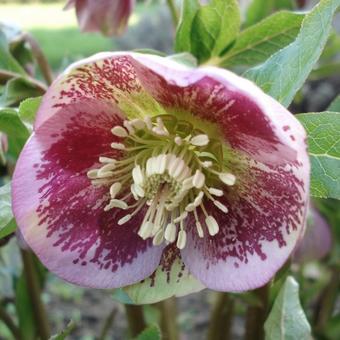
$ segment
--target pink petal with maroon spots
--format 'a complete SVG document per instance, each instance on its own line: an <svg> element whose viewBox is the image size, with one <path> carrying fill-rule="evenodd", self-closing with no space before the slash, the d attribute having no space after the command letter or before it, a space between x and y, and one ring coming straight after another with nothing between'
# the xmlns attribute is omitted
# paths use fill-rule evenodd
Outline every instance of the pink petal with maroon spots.
<svg viewBox="0 0 340 340"><path fill-rule="evenodd" d="M297 160L297 151L306 154L306 146L304 142L306 136L303 128L296 118L277 102L265 94L253 83L226 70L210 67L204 67L196 69L191 69L159 56L135 55L132 57L139 62L134 63L137 76L144 89L152 94L154 98L166 108L174 108L188 112L204 121L205 120L216 124L220 129L221 136L231 148L245 152L253 158L260 161L271 164L275 163L280 164Z"/></svg>
<svg viewBox="0 0 340 340"><path fill-rule="evenodd" d="M81 101L85 98L103 100L110 102L115 103L115 99L114 90L124 91L128 93L134 91L140 91L140 85L137 80L134 68L131 63L129 54L119 52L115 53L101 53L87 59L85 59L72 65L53 82L44 96L40 107L37 113L35 124L36 130L44 122L69 103L75 103Z"/></svg>
<svg viewBox="0 0 340 340"><path fill-rule="evenodd" d="M119 140L110 133L111 127L122 122L122 116L115 106L101 101L85 100L81 103L71 104L63 108L47 121L31 136L20 157L14 174L12 187L13 193L13 209L19 227L25 240L49 270L66 280L79 285L100 288L109 288L118 287L137 282L150 275L159 264L163 247L154 247L151 242L145 242L137 234L137 230L143 216L143 211L123 226L118 226L116 221L124 215L121 210L112 210L105 213L103 209L110 199L107 187L94 187L86 175L87 171L92 168L98 168L98 156L120 157L110 146L111 142Z"/></svg>
<svg viewBox="0 0 340 340"><path fill-rule="evenodd" d="M287 260L304 232L306 209L308 202L308 177L305 173L306 168L299 163L280 165L267 165L244 158L243 162L248 162L247 168L234 166L232 172L236 175L237 181L233 187L224 187L225 196L219 199L228 209L228 213L219 212L210 202L205 202L207 210L217 221L219 225L219 233L213 237L208 236L207 228L203 239L198 238L195 228L191 222L187 245L182 251L183 260L190 272L209 288L222 291L243 291L257 288L267 283ZM200 220L204 224L204 216L201 211Z"/></svg>

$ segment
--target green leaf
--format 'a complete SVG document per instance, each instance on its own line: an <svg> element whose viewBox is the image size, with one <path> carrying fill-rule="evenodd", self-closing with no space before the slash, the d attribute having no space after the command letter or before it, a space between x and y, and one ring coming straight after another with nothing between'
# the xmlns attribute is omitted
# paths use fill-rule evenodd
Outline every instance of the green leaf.
<svg viewBox="0 0 340 340"><path fill-rule="evenodd" d="M332 112L322 112L320 113L313 113L299 114L296 116L304 126L308 135L309 151L312 169L311 180L311 195L316 197L340 199L340 133L340 113Z"/></svg>
<svg viewBox="0 0 340 340"><path fill-rule="evenodd" d="M74 322L71 320L64 330L57 334L51 337L50 336L50 340L65 340L72 332L75 328L76 326L75 322Z"/></svg>
<svg viewBox="0 0 340 340"><path fill-rule="evenodd" d="M4 109L0 111L0 131L1 131L7 134L9 141L9 151L14 157L18 156L25 143L29 136L29 132L23 123L20 119L17 112L12 109Z"/></svg>
<svg viewBox="0 0 340 340"><path fill-rule="evenodd" d="M16 227L16 225L14 221L13 216L11 205L11 187L10 183L0 187L0 239L10 234L15 231Z"/></svg>
<svg viewBox="0 0 340 340"><path fill-rule="evenodd" d="M183 0L182 4L181 15L180 21L176 32L175 47L175 51L179 53L182 52L187 52L191 51L191 35L192 25L194 18L197 13L198 9L200 8L198 0Z"/></svg>
<svg viewBox="0 0 340 340"><path fill-rule="evenodd" d="M191 34L191 48L190 52L201 62L215 56L219 56L236 38L239 32L240 26L240 13L237 0L211 0L208 5L200 7L196 14L192 23Z"/></svg>
<svg viewBox="0 0 340 340"><path fill-rule="evenodd" d="M136 339L137 340L161 340L161 333L159 327L156 325L152 325L144 330L141 334L140 333Z"/></svg>
<svg viewBox="0 0 340 340"><path fill-rule="evenodd" d="M266 62L258 66L247 71L244 76L252 80L268 94L276 99L286 106L290 104L296 93L301 87L319 58L326 43L332 27L332 18L336 10L340 4L340 0L321 0L319 4L313 8L311 12L307 14L303 22L298 36L295 41L269 58Z"/></svg>
<svg viewBox="0 0 340 340"><path fill-rule="evenodd" d="M33 79L21 77L16 77L9 80L6 84L4 88L0 97L0 106L6 107L7 106L12 106L19 103L23 100L28 98L33 97L41 96L45 91L43 85Z"/></svg>
<svg viewBox="0 0 340 340"><path fill-rule="evenodd" d="M304 16L305 15L286 11L282 11L274 14L255 25L241 32L232 48L228 50L226 54L221 57L220 66L225 67L230 67L242 65L245 66L253 66L262 62L263 62L273 54L291 43L296 37L299 31Z"/></svg>
<svg viewBox="0 0 340 340"><path fill-rule="evenodd" d="M33 128L32 127L35 120L36 113L41 103L41 101L42 97L37 97L33 98L29 98L25 100L20 103L19 110L18 112L19 116L24 123L27 129L28 129L31 133Z"/></svg>
<svg viewBox="0 0 340 340"><path fill-rule="evenodd" d="M265 330L265 340L275 340L279 339L284 340L299 340L303 339L305 340L312 339L310 326L303 310L299 298L299 286L293 277L289 276L283 285L275 301L272 309L267 320L266 321L264 326Z"/></svg>
<svg viewBox="0 0 340 340"><path fill-rule="evenodd" d="M146 279L139 283L123 288L124 291L133 304L149 304L164 300L173 296L181 296L202 290L205 287L198 281L185 269L183 269L183 264L179 257L173 263L170 270L160 265L156 271L151 277ZM169 261L171 261L171 256L169 256Z"/></svg>
<svg viewBox="0 0 340 340"><path fill-rule="evenodd" d="M338 95L333 101L328 108L328 111L339 112L340 112L340 95Z"/></svg>
<svg viewBox="0 0 340 340"><path fill-rule="evenodd" d="M11 54L9 50L9 45L6 37L4 33L0 30L0 69L16 73L23 75L27 74L26 73L19 63L17 62Z"/></svg>

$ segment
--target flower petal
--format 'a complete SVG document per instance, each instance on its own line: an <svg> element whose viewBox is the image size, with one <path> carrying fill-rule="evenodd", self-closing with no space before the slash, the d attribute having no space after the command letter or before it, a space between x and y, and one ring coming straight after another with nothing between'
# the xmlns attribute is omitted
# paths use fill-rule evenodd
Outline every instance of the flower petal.
<svg viewBox="0 0 340 340"><path fill-rule="evenodd" d="M191 273L209 288L224 291L243 291L257 288L267 283L287 260L296 246L304 231L306 210L308 199L308 175L305 179L304 167L288 163L284 166L271 165L271 166L248 160L248 166L233 169L237 179L235 186L224 189L225 196L217 199L229 209L227 213L219 212L211 202L205 202L206 210L216 219L219 226L219 232L213 237L209 236L206 228L204 238L198 238L195 228L191 226L191 231L188 235L187 247L182 250L182 258ZM199 218L204 222L204 215Z"/></svg>
<svg viewBox="0 0 340 340"><path fill-rule="evenodd" d="M134 304L151 304L174 296L178 297L199 291L206 288L190 274L184 265L180 257L179 249L174 245L167 247L164 251L160 264L156 271L148 278L139 283L124 288L124 290Z"/></svg>
<svg viewBox="0 0 340 340"><path fill-rule="evenodd" d="M311 206L309 212L307 222L307 226L306 231L302 239L299 243L293 255L293 261L297 263L304 263L319 260L326 256L330 252L332 244L332 237L330 227L324 217L317 211L315 207Z"/></svg>
<svg viewBox="0 0 340 340"><path fill-rule="evenodd" d="M188 113L202 120L216 124L222 137L231 148L245 152L253 158L262 162L282 164L288 161L293 161L297 158L296 149L301 148L303 153L307 150L304 142L306 135L302 126L294 116L272 98L268 96L253 83L226 70L212 67L204 67L197 69L191 69L159 56L133 54L133 59L139 62L134 64L137 77L145 90L149 92L155 99L167 109L171 108L184 113Z"/></svg>
<svg viewBox="0 0 340 340"><path fill-rule="evenodd" d="M116 90L129 93L140 90L140 85L137 80L136 75L128 54L118 52L116 53L101 53L72 65L53 82L44 96L40 107L37 113L35 124L36 130L45 121L55 114L61 108L70 103L80 102L84 99L94 99L103 100L114 103L116 102L115 97Z"/></svg>
<svg viewBox="0 0 340 340"><path fill-rule="evenodd" d="M13 209L19 227L25 240L46 266L50 270L66 280L79 285L100 288L109 288L118 287L137 282L150 275L159 264L163 247L153 247L151 242L145 242L136 233L142 218L143 211L123 226L119 226L116 221L123 216L121 210L104 211L104 207L109 201L109 187L94 187L86 175L89 169L98 167L98 156L119 157L119 151L114 151L110 146L112 141L119 140L111 133L110 128L122 122L121 114L114 105L99 101L84 100L80 103L65 106L36 130L26 145L19 159L13 178Z"/></svg>

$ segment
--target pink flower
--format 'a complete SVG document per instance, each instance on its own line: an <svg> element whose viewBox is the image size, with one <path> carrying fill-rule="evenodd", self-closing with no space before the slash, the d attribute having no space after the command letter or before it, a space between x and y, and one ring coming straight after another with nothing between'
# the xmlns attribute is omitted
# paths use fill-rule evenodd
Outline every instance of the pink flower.
<svg viewBox="0 0 340 340"><path fill-rule="evenodd" d="M332 244L332 238L330 228L327 222L323 216L312 206L311 206L308 213L307 226L305 234L299 244L297 248L294 252L293 257L294 262L302 263L319 260L326 256L330 252Z"/></svg>
<svg viewBox="0 0 340 340"><path fill-rule="evenodd" d="M309 190L309 163L305 141L305 131L293 115L249 81L225 70L211 67L192 69L162 57L132 53L102 53L73 65L54 82L44 97L35 122L35 132L28 141L18 161L13 178L13 207L16 220L27 243L51 271L68 281L84 286L104 288L120 287L138 282L152 275L160 263L170 277L173 263L180 257L185 268L208 288L224 291L243 291L261 286L270 280L291 254L304 230Z"/></svg>
<svg viewBox="0 0 340 340"><path fill-rule="evenodd" d="M65 9L75 7L79 26L82 31L87 32L93 32L100 31L107 36L123 34L134 6L135 0L68 0Z"/></svg>

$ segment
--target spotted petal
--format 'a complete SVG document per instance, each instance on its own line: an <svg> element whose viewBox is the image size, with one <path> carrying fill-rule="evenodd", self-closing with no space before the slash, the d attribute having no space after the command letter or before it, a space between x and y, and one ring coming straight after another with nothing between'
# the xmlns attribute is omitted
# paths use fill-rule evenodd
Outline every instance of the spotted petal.
<svg viewBox="0 0 340 340"><path fill-rule="evenodd" d="M136 228L141 222L143 210L125 226L118 226L117 221L122 215L122 211L104 212L104 207L108 201L108 188L93 186L85 173L98 165L98 156L119 157L119 153L110 147L110 143L115 140L108 127L120 124L123 116L114 105L102 101L84 100L82 103L72 104L64 107L36 130L22 152L13 177L13 208L16 219L25 240L46 266L50 270L68 281L84 286L103 288L113 288L135 283L150 275L159 264L163 247L153 247L151 243L143 241L137 234Z"/></svg>
<svg viewBox="0 0 340 340"><path fill-rule="evenodd" d="M148 304L157 302L174 296L178 297L199 291L205 288L201 283L190 274L181 259L179 250L173 245L167 247L164 251L160 264L156 271L149 277L141 282L124 288L125 293L129 296L130 300L135 304Z"/></svg>

